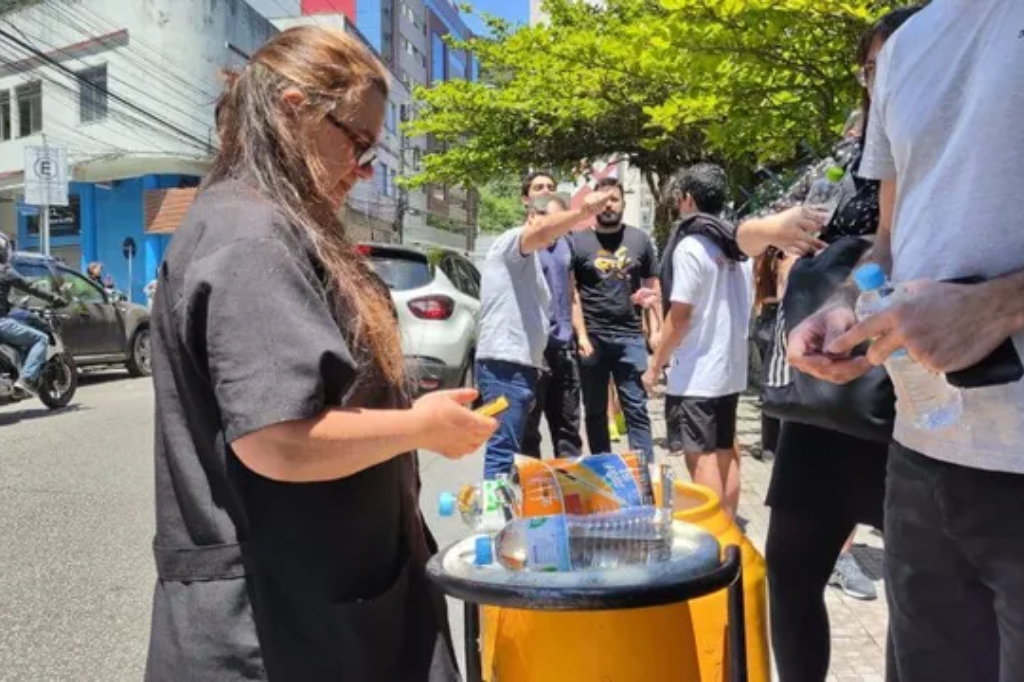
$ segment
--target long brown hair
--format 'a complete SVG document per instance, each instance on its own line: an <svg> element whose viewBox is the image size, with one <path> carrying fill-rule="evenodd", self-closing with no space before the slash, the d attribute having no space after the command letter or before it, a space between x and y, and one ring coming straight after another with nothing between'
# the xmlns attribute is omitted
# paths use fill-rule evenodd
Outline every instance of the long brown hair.
<svg viewBox="0 0 1024 682"><path fill-rule="evenodd" d="M387 290L381 287L349 237L329 196L337 177L329 177L315 144L313 132L329 113L350 123L366 97L388 95L388 78L384 67L364 46L340 30L309 26L287 29L267 42L241 71L227 75L227 86L217 105L216 117L221 146L205 186L227 178L238 178L281 209L293 229L309 241L320 260L329 285L337 295L331 299L338 319L346 321L348 340L360 361L372 363L375 376L398 388L404 387L404 367L399 336ZM307 96L303 107L290 111L282 105L282 94L289 88L297 88Z"/></svg>

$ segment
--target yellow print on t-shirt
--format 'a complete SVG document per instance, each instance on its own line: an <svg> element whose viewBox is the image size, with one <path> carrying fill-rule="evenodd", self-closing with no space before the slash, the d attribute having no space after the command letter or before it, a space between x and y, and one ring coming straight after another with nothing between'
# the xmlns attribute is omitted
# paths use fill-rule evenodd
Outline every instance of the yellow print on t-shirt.
<svg viewBox="0 0 1024 682"><path fill-rule="evenodd" d="M596 269L605 277L613 276L619 279L627 279L627 272L633 261L629 256L627 246L622 246L614 253L603 249L599 250L595 258L594 264Z"/></svg>

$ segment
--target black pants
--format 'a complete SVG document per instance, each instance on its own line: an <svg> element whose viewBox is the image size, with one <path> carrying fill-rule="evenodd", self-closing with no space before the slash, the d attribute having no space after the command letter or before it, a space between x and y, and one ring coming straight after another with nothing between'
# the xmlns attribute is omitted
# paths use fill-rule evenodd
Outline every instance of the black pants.
<svg viewBox="0 0 1024 682"><path fill-rule="evenodd" d="M883 504L888 446L807 425L784 422L781 428L767 501L771 509L766 550L771 636L780 682L825 682L829 668L831 636L825 597L827 583L843 545L857 523L869 523L878 527L883 525Z"/></svg>
<svg viewBox="0 0 1024 682"><path fill-rule="evenodd" d="M780 420L774 418L766 415L762 411L761 422L761 450L762 454L769 453L775 454L777 449L780 434L781 424Z"/></svg>
<svg viewBox="0 0 1024 682"><path fill-rule="evenodd" d="M578 457L582 449L582 439L580 433L581 387L579 370L575 350L571 348L547 348L545 355L549 370L541 375L537 391L537 399L530 414L521 448L522 454L539 457L541 444L540 423L542 415L547 419L556 457Z"/></svg>
<svg viewBox="0 0 1024 682"><path fill-rule="evenodd" d="M857 524L852 518L835 515L814 516L777 508L772 509L766 546L769 598L771 641L781 682L824 682L828 673L831 649L829 620L824 596L827 584L843 545Z"/></svg>
<svg viewBox="0 0 1024 682"><path fill-rule="evenodd" d="M990 472L943 463L895 444L890 452L886 501L886 582L890 611L890 628L898 671L890 670L890 679L902 682L964 681L977 682L1016 682L1024 680L1024 475Z"/></svg>

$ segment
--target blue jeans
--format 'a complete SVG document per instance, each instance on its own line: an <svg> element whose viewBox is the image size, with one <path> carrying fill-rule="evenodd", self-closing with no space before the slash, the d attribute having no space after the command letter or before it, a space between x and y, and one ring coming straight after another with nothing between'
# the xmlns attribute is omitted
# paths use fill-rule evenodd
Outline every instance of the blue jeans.
<svg viewBox="0 0 1024 682"><path fill-rule="evenodd" d="M485 404L502 396L508 400L509 408L496 417L500 425L487 443L485 457L484 478L489 479L511 472L515 455L521 452L523 439L530 413L535 402L539 373L538 369L513 363L485 359L476 362L477 383L481 399Z"/></svg>
<svg viewBox="0 0 1024 682"><path fill-rule="evenodd" d="M48 344L48 337L43 333L29 326L8 317L1 317L0 322L0 340L21 350L24 354L23 365L20 371L20 376L22 380L34 383L38 380L44 366Z"/></svg>
<svg viewBox="0 0 1024 682"><path fill-rule="evenodd" d="M610 379L614 380L626 421L630 449L644 455L646 462L652 461L653 449L651 425L647 407L647 396L642 384L642 377L648 366L648 356L645 338L638 336L590 336L594 351L590 358L580 358L583 398L586 415L585 420L590 452L596 454L611 452L611 446L607 414Z"/></svg>

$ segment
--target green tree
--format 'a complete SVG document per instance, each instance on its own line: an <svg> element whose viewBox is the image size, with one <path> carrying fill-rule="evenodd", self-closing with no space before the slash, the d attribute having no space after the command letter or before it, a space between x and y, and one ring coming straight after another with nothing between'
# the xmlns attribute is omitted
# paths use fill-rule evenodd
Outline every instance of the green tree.
<svg viewBox="0 0 1024 682"><path fill-rule="evenodd" d="M479 189L479 210L478 219L480 231L486 233L500 233L511 227L522 223L525 213L521 197L521 192L518 182L510 176L490 182Z"/></svg>
<svg viewBox="0 0 1024 682"><path fill-rule="evenodd" d="M453 44L474 53L485 76L477 83L454 81L416 90L421 114L408 126L410 135L432 135L440 150L427 155L415 183L438 182L475 186L537 166L571 172L583 161L619 155L641 170L657 198L661 179L695 160L710 159L725 164L736 182L745 182L758 164L786 165L807 152L823 153L830 146L859 95L852 62L859 36L879 14L900 3L883 0L609 0L601 10L578 0L546 0L549 25L519 28L489 17L493 36Z"/></svg>

